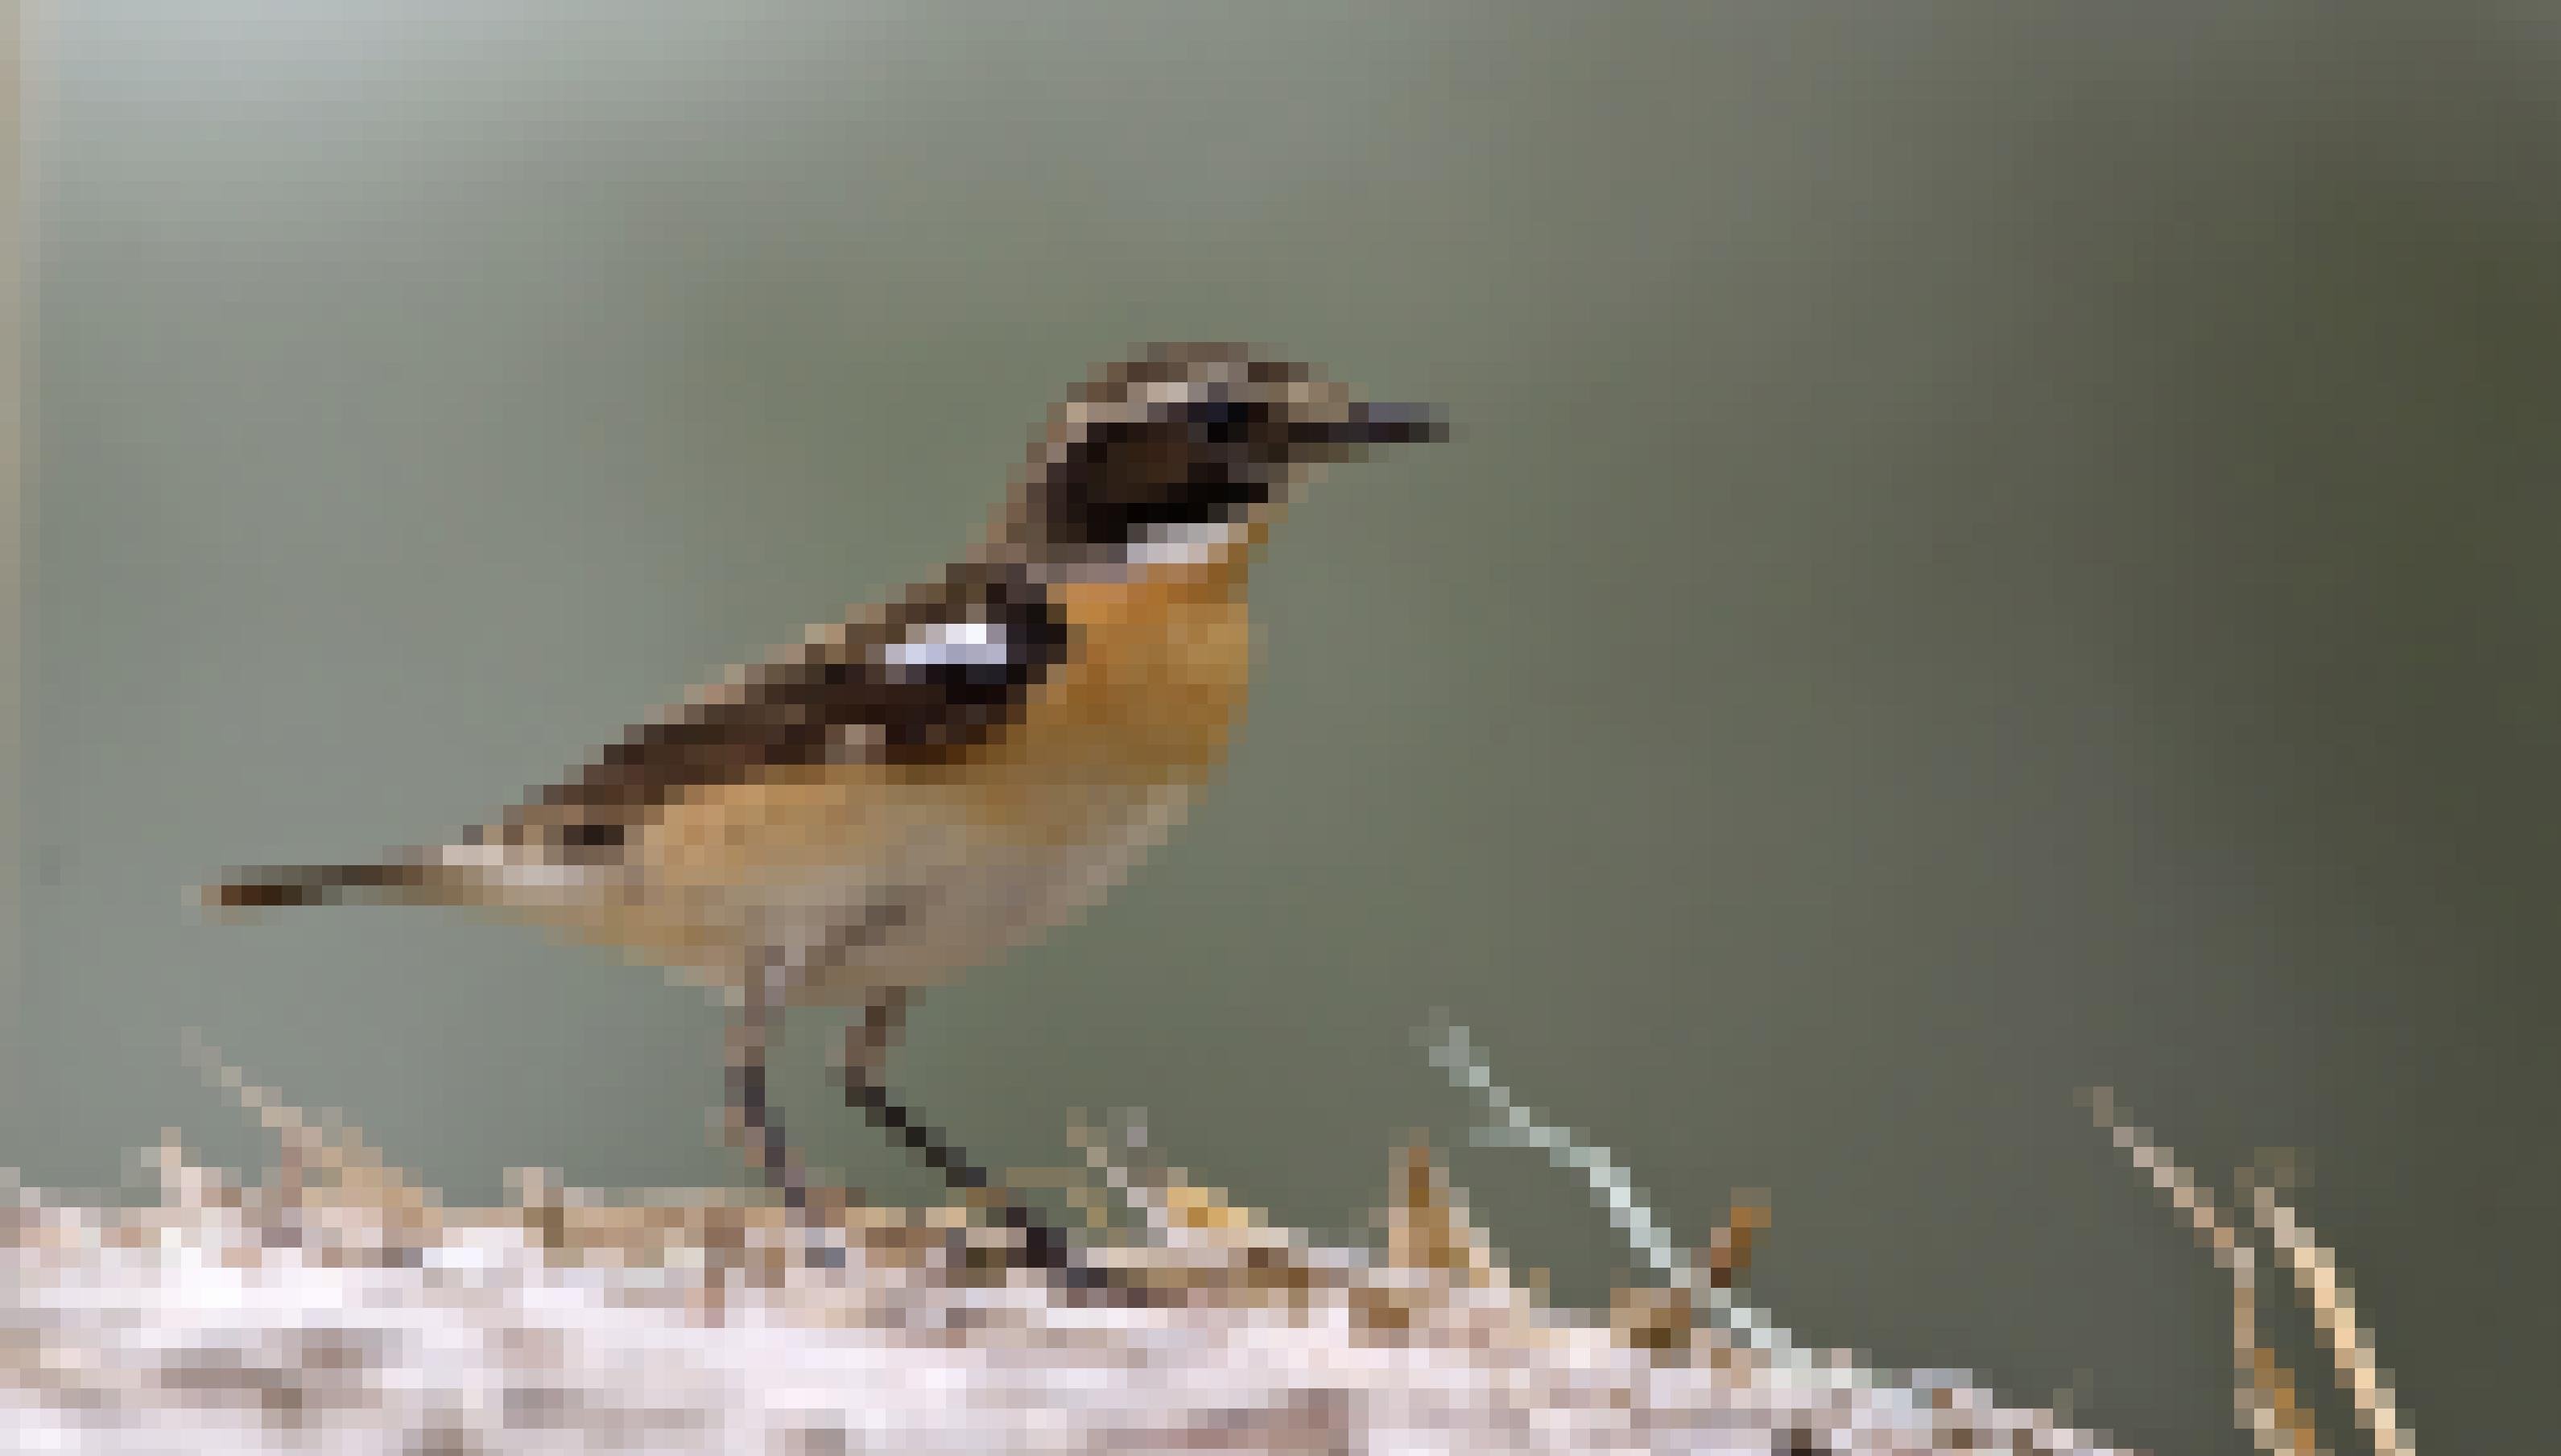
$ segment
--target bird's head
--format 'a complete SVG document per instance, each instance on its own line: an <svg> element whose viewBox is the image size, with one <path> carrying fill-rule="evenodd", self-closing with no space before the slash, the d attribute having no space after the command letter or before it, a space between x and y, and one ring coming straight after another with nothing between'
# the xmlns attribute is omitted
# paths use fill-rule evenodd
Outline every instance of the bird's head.
<svg viewBox="0 0 2561 1456"><path fill-rule="evenodd" d="M1429 406L1368 403L1301 366L1259 356L1241 345L1164 343L1097 372L1054 409L1032 453L998 536L1000 549L1045 573L1111 572L1144 566L1216 565L1249 553L1291 493L1323 465L1362 455L1370 446L1445 438L1446 424Z"/></svg>

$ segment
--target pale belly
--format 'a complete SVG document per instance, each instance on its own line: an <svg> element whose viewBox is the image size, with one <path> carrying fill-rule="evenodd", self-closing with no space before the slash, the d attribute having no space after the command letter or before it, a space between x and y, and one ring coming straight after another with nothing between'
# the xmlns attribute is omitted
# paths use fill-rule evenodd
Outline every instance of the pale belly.
<svg viewBox="0 0 2561 1456"><path fill-rule="evenodd" d="M1117 887L1140 857L1177 826L1190 796L1187 784L1106 794L1095 789L1089 833L1044 843L993 835L944 817L900 836L901 849L882 864L809 869L733 899L720 910L742 943L765 947L768 964L788 967L781 999L790 1004L859 1002L878 988L926 984L990 961L1077 917Z"/></svg>

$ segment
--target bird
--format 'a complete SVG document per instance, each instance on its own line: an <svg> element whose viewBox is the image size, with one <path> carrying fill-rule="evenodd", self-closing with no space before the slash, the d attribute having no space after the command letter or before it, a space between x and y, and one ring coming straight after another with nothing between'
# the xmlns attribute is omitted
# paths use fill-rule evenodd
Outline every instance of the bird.
<svg viewBox="0 0 2561 1456"><path fill-rule="evenodd" d="M1157 343L1096 368L1047 412L1001 507L975 544L941 570L698 687L598 749L579 767L457 834L349 863L235 868L195 893L206 905L234 913L344 900L474 908L605 946L715 993L726 1007L725 1107L731 1138L785 1207L806 1213L817 1190L768 1091L767 1063L783 1012L807 1006L853 1007L834 1065L851 1106L957 1190L993 1197L985 1171L888 1089L884 1065L920 993L1079 918L1171 832L1224 757L1247 697L1256 630L1246 596L1252 569L1283 512L1323 470L1383 446L1447 439L1440 408L1370 401L1304 366L1246 343ZM1076 1271L1064 1232L1014 1201L996 1200L1027 1263Z"/></svg>

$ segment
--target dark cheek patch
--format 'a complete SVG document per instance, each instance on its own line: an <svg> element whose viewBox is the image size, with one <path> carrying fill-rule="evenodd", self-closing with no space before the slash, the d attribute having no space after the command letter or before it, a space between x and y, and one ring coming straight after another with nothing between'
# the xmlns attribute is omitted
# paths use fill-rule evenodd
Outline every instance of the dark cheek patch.
<svg viewBox="0 0 2561 1456"><path fill-rule="evenodd" d="M1045 519L1060 540L1103 552L1125 549L1159 527L1207 524L1232 519L1270 498L1273 472L1261 463L1262 449L1249 434L1209 440L1183 421L1168 421L1140 427L1112 426L1071 449L1050 470L1042 486Z"/></svg>

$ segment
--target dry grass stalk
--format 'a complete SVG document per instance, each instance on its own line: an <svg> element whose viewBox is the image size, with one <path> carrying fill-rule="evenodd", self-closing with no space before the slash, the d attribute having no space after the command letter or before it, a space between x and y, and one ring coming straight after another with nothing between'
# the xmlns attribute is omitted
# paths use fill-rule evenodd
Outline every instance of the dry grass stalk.
<svg viewBox="0 0 2561 1456"><path fill-rule="evenodd" d="M2323 1450L2314 1420L2300 1396L2294 1375L2257 1336L2258 1249L2242 1237L2247 1225L2225 1216L2217 1201L2149 1132L2123 1119L2112 1088L2094 1086L2084 1096L2095 1120L2187 1220L2232 1282L2237 1406L2242 1425L2270 1456L2310 1456ZM2332 1258L2262 1183L2248 1198L2258 1223L2285 1258L2299 1288L2311 1300L2317 1329L2329 1344L2360 1420L2382 1456L2414 1456L2414 1448L2373 1356L2370 1335L2356 1324L2352 1302Z"/></svg>
<svg viewBox="0 0 2561 1456"><path fill-rule="evenodd" d="M2316 1327L2330 1350L2342 1383L2348 1388L2358 1416L2382 1456L2414 1456L2410 1433L2401 1421L2394 1392L2375 1357L2371 1333L2358 1321L2351 1292L2330 1251L2277 1198L2274 1188L2262 1185L2251 1190L2250 1207L2259 1225L2286 1260L2298 1286L2309 1299Z"/></svg>

